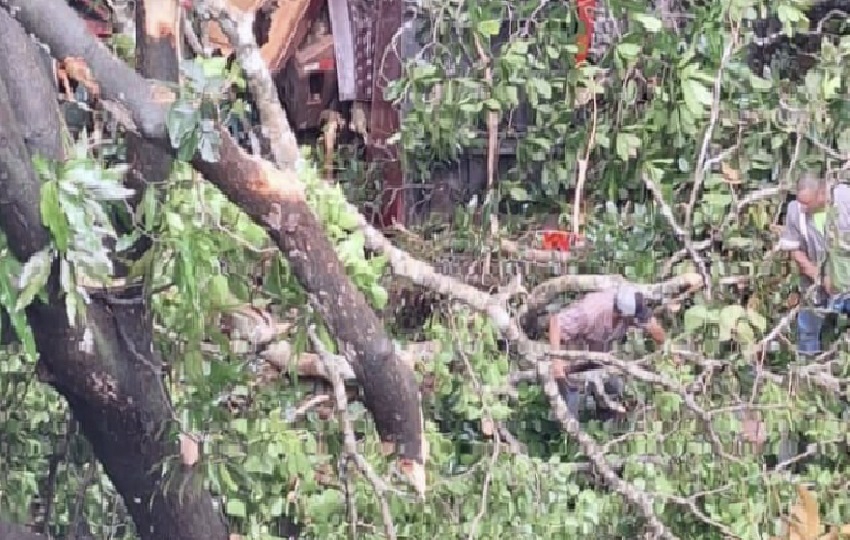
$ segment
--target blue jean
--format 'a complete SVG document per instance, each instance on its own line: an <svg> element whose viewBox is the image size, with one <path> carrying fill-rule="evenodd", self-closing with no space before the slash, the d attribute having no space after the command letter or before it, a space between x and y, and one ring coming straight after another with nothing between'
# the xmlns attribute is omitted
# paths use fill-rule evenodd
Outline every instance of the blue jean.
<svg viewBox="0 0 850 540"><path fill-rule="evenodd" d="M821 334L825 317L813 310L807 309L801 309L797 317L797 321L798 343L797 347L798 353L811 355L821 353Z"/></svg>

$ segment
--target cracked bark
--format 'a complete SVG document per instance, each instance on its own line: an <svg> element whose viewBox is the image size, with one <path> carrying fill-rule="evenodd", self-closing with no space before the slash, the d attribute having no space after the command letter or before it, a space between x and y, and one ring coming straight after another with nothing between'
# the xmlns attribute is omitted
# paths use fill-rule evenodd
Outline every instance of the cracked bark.
<svg viewBox="0 0 850 540"><path fill-rule="evenodd" d="M40 375L66 399L75 418L130 512L141 539L226 540L227 530L220 513L214 509L210 495L200 488L192 470L179 465L174 489L163 489L157 465L177 453L176 440L165 431L171 419L170 406L156 367L159 363L152 350L152 325L138 286L115 292L114 296L135 299L135 303L113 303L109 297L96 297L87 309L87 327L92 337L86 336L83 328L72 328L67 321L63 300L59 295L55 268L48 286L47 302L36 301L25 311L39 351ZM0 208L0 228L5 233L10 250L17 259L23 261L48 244L49 236L41 224L39 206L39 182L30 164L35 152L53 159L62 159L59 111L51 81L35 62L35 46L6 11L0 9L0 33L3 45L15 54L2 56L10 62L0 65ZM52 22L62 31L61 18ZM175 487L185 485L180 493Z"/></svg>

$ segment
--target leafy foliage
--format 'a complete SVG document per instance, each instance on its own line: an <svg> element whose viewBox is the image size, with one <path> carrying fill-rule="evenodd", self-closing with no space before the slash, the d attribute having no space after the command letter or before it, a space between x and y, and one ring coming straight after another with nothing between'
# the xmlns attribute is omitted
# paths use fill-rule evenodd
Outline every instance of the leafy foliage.
<svg viewBox="0 0 850 540"><path fill-rule="evenodd" d="M779 519L799 482L813 482L825 496L818 515L804 493L806 530L820 514L830 523L848 523L845 395L822 383L847 376L846 344L837 341L833 364L802 382L781 375L800 366L778 339L764 355L754 347L782 321L794 283L790 267L771 250L783 200L771 196L742 206L748 194L791 181L801 168L842 163L850 153L846 61L850 40L839 34L820 41L814 66L789 78L779 58L769 59L770 71L753 70L748 57L755 20L775 15L785 35L809 31L806 2L733 0L690 4L677 30L644 3L608 2L620 28L594 66L574 66L576 19L570 3L510 2L451 2L435 0L420 12L429 41L389 92L409 105L399 137L410 169L425 177L436 164L482 150L486 114L498 112L502 139L516 140L516 165L501 174L491 201L493 208L524 214L503 219L501 235L513 237L543 212L568 213L582 158L587 160L588 237L595 250L560 272L618 273L640 283L695 269L660 210L666 204L708 260L717 293L688 305L669 304L661 313L672 342L661 352L636 338L622 352L684 387L700 387L693 399L710 420L709 427L679 393L641 380L627 381L632 415L620 422L589 421L586 426L626 481L650 494L659 517L680 537L705 539L783 535ZM315 409L300 417L293 412L313 393L297 383L256 387L257 352L234 351L217 324L220 313L248 301L294 321L293 353L304 350L305 296L259 227L180 162L160 198L149 189L134 220L139 230L125 239L116 234L110 218L128 194L115 180L120 170L102 166L80 142L72 159L62 164L35 162L42 181L42 216L53 242L19 268L5 250L0 258L0 300L25 343L22 351L4 350L0 367L0 467L0 518L24 521L46 463L66 425L63 401L34 382L34 346L20 311L42 293L51 264L61 264L69 320L76 321L86 300L78 280L106 281L112 268L103 243L126 247L143 231L154 239L154 249L132 270L146 276L154 290L159 349L173 362L172 394L185 429L206 433L201 466L205 480L239 530L250 538L276 539L281 515L300 519L307 537L342 538L347 534L345 490L354 491L362 538L379 538L380 511L364 479L340 474L338 428ZM424 396L432 488L424 505L402 492L389 496L400 537L438 537L523 538L558 537L633 538L644 526L622 500L591 474L577 447L549 418L549 407L536 385L520 384L513 400L500 392L514 366L498 345L496 333L481 316L453 306L434 313L425 328L427 337L440 343L440 354L417 368L430 389ZM185 160L198 149L207 160L217 156L216 125L244 112L245 105L224 98L225 87L245 85L236 71L208 62L186 64L187 81L169 118L169 135ZM310 204L322 222L350 276L378 310L388 304L383 257L368 256L339 186L326 185L309 166L302 171ZM69 438L78 448L59 477L54 520L59 533L73 520L73 501L92 455L78 434ZM103 536L114 533L114 492L102 473L83 501L82 510ZM387 474L368 414L356 403L350 407L365 458ZM487 238L467 215L450 236ZM234 413L223 404L234 397L249 403ZM662 202L644 190L647 181L658 186ZM719 455L711 443L712 434L729 455Z"/></svg>

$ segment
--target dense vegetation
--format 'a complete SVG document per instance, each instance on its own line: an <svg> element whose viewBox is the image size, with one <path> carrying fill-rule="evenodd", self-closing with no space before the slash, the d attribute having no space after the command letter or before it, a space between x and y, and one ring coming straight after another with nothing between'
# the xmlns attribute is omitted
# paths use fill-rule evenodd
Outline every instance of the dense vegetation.
<svg viewBox="0 0 850 540"><path fill-rule="evenodd" d="M588 460L587 446L564 432L534 374L520 369L519 355L485 313L443 295L428 295L425 315L398 300L409 283L389 272L388 255L373 255L341 193L355 199L363 188L362 167L340 158L339 189L323 181L310 166L300 169L308 200L350 276L399 341L427 341L434 347L416 364L428 447L428 488L422 501L402 483L381 450L372 416L355 398L346 409L358 438L357 451L391 487L378 487L357 471L332 408L335 393L324 381L306 383L269 367L270 349L256 350L257 338L235 336L232 312L249 302L276 320L250 319L254 330L281 331L291 358L334 342L291 267L258 224L188 165L195 151L217 153L217 143L197 115L220 118L226 106L216 93L242 75L211 62L194 62L168 118L171 143L181 149L164 190L148 190L136 209L135 229L124 230L109 218L128 193L119 183L122 155L84 131L63 164L36 159L42 221L50 232L51 244L23 265L5 247L0 258L0 299L22 340L0 349L0 521L24 523L48 521L45 533L63 535L84 522L94 538L136 538L129 513L57 391L37 380L37 347L23 309L45 292L53 260L67 269L61 284L70 321L84 312L79 275L102 283L113 268L102 246L105 237L127 248L146 232L153 245L136 267L152 291L156 350L168 361L167 387L183 430L204 434L201 456L189 459L231 523L231 531L247 538L280 538L298 528L304 538L385 538L383 500L401 538L636 538L653 518L678 539L765 538L784 534L781 521L804 483L819 495L821 520L830 524L849 523L846 378L849 365L846 343L837 330L826 356L803 364L794 358L795 271L774 248L788 191L801 171L809 169L843 181L850 158L849 39L833 5L797 0L645 3L611 0L591 65L574 66L576 15L569 3L435 0L419 7L427 43L389 90L407 108L399 140L408 170L427 183L427 170L474 150L492 155L489 135L517 141L516 163L501 167L475 200L422 231L410 228L392 241L463 280L470 266L505 286L519 270L527 290L556 275L575 275L559 305L615 275L647 285L694 273L709 278L700 290L665 292L656 310L671 339L659 350L635 335L617 354L627 360L628 416L615 423L582 418L582 432L593 437L606 463L624 482L620 487ZM570 230L582 230L590 246L565 261L534 265L504 247L554 216ZM650 517L628 502L631 492L648 496ZM511 119L521 108L529 120L518 130ZM207 107L191 107L203 92ZM165 471L188 465L168 461Z"/></svg>

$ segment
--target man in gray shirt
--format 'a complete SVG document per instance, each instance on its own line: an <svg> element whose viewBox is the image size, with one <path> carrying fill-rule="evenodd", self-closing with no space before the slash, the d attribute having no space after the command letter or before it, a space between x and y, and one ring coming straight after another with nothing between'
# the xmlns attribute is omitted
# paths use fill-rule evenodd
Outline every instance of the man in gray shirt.
<svg viewBox="0 0 850 540"><path fill-rule="evenodd" d="M821 269L827 254L825 231L826 221L827 181L811 173L806 173L798 180L796 200L788 204L784 229L780 237L779 249L789 252L800 273L800 291L804 300L810 298L809 291L812 285L821 281L827 294L843 293L849 291L833 291L829 280L821 280ZM811 308L802 308L797 316L798 353L809 355L821 353L821 334L825 319L824 315ZM832 203L836 211L836 224L839 231L850 231L850 186L838 183L832 191L833 199Z"/></svg>
<svg viewBox="0 0 850 540"><path fill-rule="evenodd" d="M642 294L634 286L623 284L615 288L589 293L566 308L552 316L549 323L549 339L551 349L556 350L563 346L568 350L583 350L593 352L610 352L613 343L624 338L629 328L634 327L643 329L658 343L664 343L666 333L649 309ZM593 362L567 361L555 358L551 365L552 374L558 383L561 392L573 414L577 415L582 397L578 388L571 386L567 379L568 374L583 371L593 366ZM621 382L615 380L606 382L606 387L611 383L611 389L605 392L620 393Z"/></svg>

